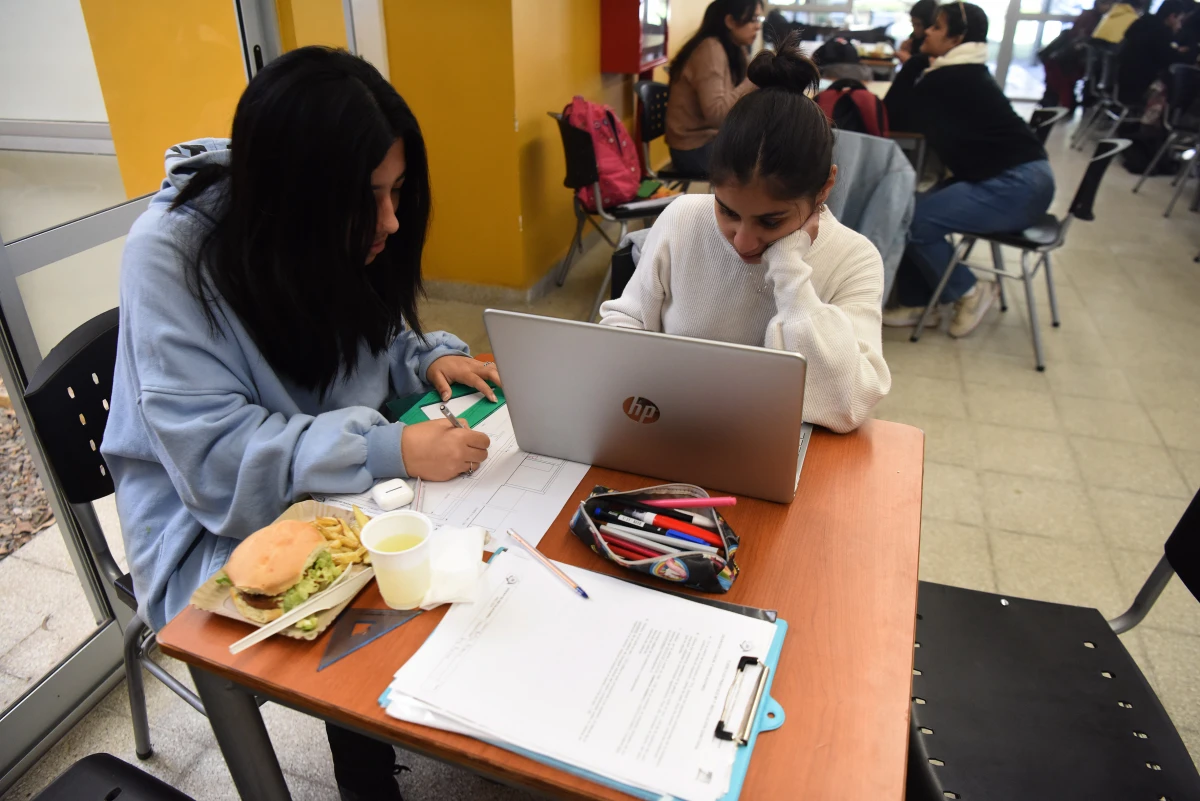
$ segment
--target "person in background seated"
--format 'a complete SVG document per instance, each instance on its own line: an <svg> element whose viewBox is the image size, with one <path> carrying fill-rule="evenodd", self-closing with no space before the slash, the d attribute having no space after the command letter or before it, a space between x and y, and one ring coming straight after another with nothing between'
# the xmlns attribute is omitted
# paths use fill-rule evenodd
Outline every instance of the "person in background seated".
<svg viewBox="0 0 1200 801"><path fill-rule="evenodd" d="M900 45L896 55L903 65L892 82L884 99L888 114L889 128L894 131L909 132L916 130L916 123L908 118L913 87L930 63L929 57L920 51L927 28L932 25L938 8L936 0L918 0L909 11L913 29L912 36Z"/></svg>
<svg viewBox="0 0 1200 801"><path fill-rule="evenodd" d="M896 55L901 64L906 64L911 58L922 57L921 46L924 40L925 32L933 23L938 5L936 0L919 0L910 8L910 21L912 28L912 34L897 49ZM924 61L928 61L927 56Z"/></svg>
<svg viewBox="0 0 1200 801"><path fill-rule="evenodd" d="M1037 55L1044 68L1046 89L1040 106L1063 106L1073 111L1077 105L1076 85L1084 76L1086 65L1085 45L1091 37L1101 19L1112 7L1112 0L1097 0L1091 8L1081 12L1069 29L1065 30Z"/></svg>
<svg viewBox="0 0 1200 801"><path fill-rule="evenodd" d="M1144 0L1135 0L1131 2L1115 2L1102 18L1092 34L1092 38L1101 42L1115 45L1121 42L1127 30L1138 17L1145 5Z"/></svg>
<svg viewBox="0 0 1200 801"><path fill-rule="evenodd" d="M946 269L954 251L946 236L962 230L983 233L1020 230L1036 222L1046 211L1054 196L1054 180L1046 153L1027 123L1017 115L986 66L988 21L983 9L971 3L958 2L942 6L922 45L933 62L914 87L911 118L953 176L953 180L917 197L908 247L895 281L899 307L884 311L884 325L902 327L915 325ZM940 299L957 303L949 334L958 338L972 333L998 294L994 282L981 287L967 266L958 263Z"/></svg>
<svg viewBox="0 0 1200 801"><path fill-rule="evenodd" d="M796 33L775 53L763 51L750 63L749 76L760 89L737 101L715 141L710 174L714 195L685 195L670 205L655 223L644 245L638 266L622 296L601 305L601 324L798 352L808 359L804 419L843 433L859 426L890 388L891 377L882 353L880 315L884 268L879 253L866 238L840 224L822 204L836 181L837 167L832 165L833 133L823 112L808 95L819 83L819 68L799 51Z"/></svg>
<svg viewBox="0 0 1200 801"><path fill-rule="evenodd" d="M1190 57L1176 48L1173 39L1180 30L1185 17L1196 5L1190 0L1164 0L1154 14L1141 17L1130 25L1120 45L1117 79L1117 98L1122 102L1136 106L1141 106L1152 83L1158 79L1166 80L1168 68L1173 64L1185 61Z"/></svg>
<svg viewBox="0 0 1200 801"><path fill-rule="evenodd" d="M871 67L861 64L857 48L849 39L839 36L825 42L813 52L812 59L820 69L822 78L835 81L849 79L865 83L874 79Z"/></svg>
<svg viewBox="0 0 1200 801"><path fill-rule="evenodd" d="M117 505L142 617L158 630L187 605L194 590L221 568L240 541L312 493L363 493L378 479L410 476L445 481L466 471L487 457L488 437L442 420L410 425L389 422L378 410L390 398L435 388L448 398L452 381L471 385L492 396L485 379L499 382L495 367L469 358L466 344L446 332L424 332L416 308L422 294L421 259L430 213L430 187L425 146L417 121L401 97L370 63L342 51L306 46L271 61L250 81L235 110L231 140L203 139L174 146L166 153L167 179L128 235L121 267L119 336L111 409L101 450L115 482ZM330 724L326 726L342 799L400 801L393 747Z"/></svg>
<svg viewBox="0 0 1200 801"><path fill-rule="evenodd" d="M714 0L706 9L700 28L681 48L670 66L670 92L667 109L665 138L670 150L673 167L677 170L700 175L707 173L712 144L725 117L739 98L755 87L747 80L747 50L754 42L762 24L763 5L761 0Z"/></svg>

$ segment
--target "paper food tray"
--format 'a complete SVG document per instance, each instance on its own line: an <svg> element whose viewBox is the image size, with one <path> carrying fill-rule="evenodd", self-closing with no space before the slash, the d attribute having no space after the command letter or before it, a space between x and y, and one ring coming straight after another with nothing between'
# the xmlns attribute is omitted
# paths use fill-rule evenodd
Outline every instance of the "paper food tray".
<svg viewBox="0 0 1200 801"><path fill-rule="evenodd" d="M197 608L239 621L253 627L261 627L261 625L247 619L237 611L230 597L230 588L217 583L218 571L195 591L189 601ZM273 522L292 520L313 521L319 517L334 517L349 521L353 519L352 512L325 503L309 500L292 505ZM321 634L354 599L353 594L344 602L326 610L316 613L317 625L312 631L302 631L290 626L279 634L301 640L313 640ZM357 583L360 590L367 585L374 574L372 567L360 563L350 566L349 576L342 584ZM324 591L309 598L318 598Z"/></svg>

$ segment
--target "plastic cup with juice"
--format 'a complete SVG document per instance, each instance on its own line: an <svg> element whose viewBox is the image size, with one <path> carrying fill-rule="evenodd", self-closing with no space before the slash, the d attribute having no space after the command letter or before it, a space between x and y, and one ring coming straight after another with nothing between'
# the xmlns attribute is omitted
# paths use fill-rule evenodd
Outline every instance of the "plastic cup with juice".
<svg viewBox="0 0 1200 801"><path fill-rule="evenodd" d="M382 515L371 520L363 527L360 539L370 554L380 592L386 604L393 609L412 609L418 607L429 589L431 580L430 537L434 526L427 516L413 511L401 510Z"/></svg>

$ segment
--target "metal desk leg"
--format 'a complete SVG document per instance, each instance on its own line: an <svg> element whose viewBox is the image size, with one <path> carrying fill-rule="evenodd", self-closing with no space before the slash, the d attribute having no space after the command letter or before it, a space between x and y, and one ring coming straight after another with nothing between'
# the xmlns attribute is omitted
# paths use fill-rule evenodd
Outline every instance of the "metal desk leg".
<svg viewBox="0 0 1200 801"><path fill-rule="evenodd" d="M254 697L241 687L198 668L189 666L194 681L222 753L242 801L291 801L291 797Z"/></svg>

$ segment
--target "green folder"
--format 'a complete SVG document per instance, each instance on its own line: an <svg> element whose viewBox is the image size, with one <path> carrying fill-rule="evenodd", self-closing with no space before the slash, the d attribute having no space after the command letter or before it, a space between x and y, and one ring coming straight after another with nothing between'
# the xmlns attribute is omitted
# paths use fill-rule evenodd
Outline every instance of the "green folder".
<svg viewBox="0 0 1200 801"><path fill-rule="evenodd" d="M422 409L425 406L442 402L439 394L434 390L421 395L413 395L387 402L387 407L400 423L413 424L429 420ZM460 419L465 419L470 428L474 428L504 404L505 400L503 389L489 382L493 389L497 399L494 403L483 397L460 415ZM479 392L473 387L454 383L451 388L451 399Z"/></svg>

